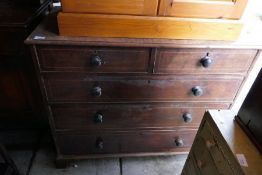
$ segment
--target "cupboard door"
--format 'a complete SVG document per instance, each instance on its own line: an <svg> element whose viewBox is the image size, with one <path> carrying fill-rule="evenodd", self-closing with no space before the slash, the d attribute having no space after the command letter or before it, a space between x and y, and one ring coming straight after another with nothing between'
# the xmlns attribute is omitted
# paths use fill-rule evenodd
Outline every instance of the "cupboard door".
<svg viewBox="0 0 262 175"><path fill-rule="evenodd" d="M69 0L61 0L63 13L64 12L77 13L90 13L111 14L119 14L140 15L148 15L155 16L157 12L158 2L158 0L102 0L104 1L98 0L79 0L75 1Z"/></svg>
<svg viewBox="0 0 262 175"><path fill-rule="evenodd" d="M188 17L193 18L210 18L219 19L223 18L228 19L240 19L246 6L247 2L247 0L161 0L160 2L159 15L162 16Z"/></svg>

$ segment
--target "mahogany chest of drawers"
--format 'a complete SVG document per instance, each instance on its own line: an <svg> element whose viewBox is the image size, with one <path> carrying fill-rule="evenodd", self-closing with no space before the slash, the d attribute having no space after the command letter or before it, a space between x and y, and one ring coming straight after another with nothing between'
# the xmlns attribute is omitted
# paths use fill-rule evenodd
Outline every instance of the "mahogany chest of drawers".
<svg viewBox="0 0 262 175"><path fill-rule="evenodd" d="M203 115L206 109L229 109L234 102L249 72L256 60L259 50L236 46L232 44L228 47L230 43L208 42L176 40L110 38L62 37L57 34L56 21L51 15L47 20L38 27L25 42L30 45L38 71L39 81L45 99L47 112L57 151L57 157L58 165L62 165L66 160L85 158L99 157L172 154L185 153L189 151Z"/></svg>

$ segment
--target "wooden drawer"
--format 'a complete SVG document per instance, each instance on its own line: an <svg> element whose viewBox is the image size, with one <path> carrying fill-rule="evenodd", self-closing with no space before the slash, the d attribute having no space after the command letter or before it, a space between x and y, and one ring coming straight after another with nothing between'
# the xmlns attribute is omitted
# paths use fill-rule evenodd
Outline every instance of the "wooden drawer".
<svg viewBox="0 0 262 175"><path fill-rule="evenodd" d="M159 13L160 16L172 16L179 17L200 18L212 18L219 19L223 18L228 19L240 19L243 13L247 3L247 0L195 0L191 1L187 0L161 0L160 2Z"/></svg>
<svg viewBox="0 0 262 175"><path fill-rule="evenodd" d="M89 76L77 74L63 74L49 74L45 75L45 80L48 99L52 102L66 101L71 102L141 102L146 101L155 102L159 101L160 102L203 101L207 102L214 101L225 101L229 102L233 101L242 81L242 77L224 76L220 77L205 76L207 77L173 76L168 77L164 76L158 77L154 76L148 77L117 77Z"/></svg>
<svg viewBox="0 0 262 175"><path fill-rule="evenodd" d="M111 104L91 105L71 104L69 105L52 105L52 112L55 124L56 129L67 130L79 130L86 129L90 130L113 129L125 129L148 128L163 128L168 129L176 127L198 127L202 119L204 112L204 108L178 108L173 105L144 105L146 104L138 105L121 105L117 104L115 105Z"/></svg>
<svg viewBox="0 0 262 175"><path fill-rule="evenodd" d="M80 155L82 156L96 154L96 155L103 154L119 154L138 153L171 152L188 152L193 142L193 140L196 134L196 130L192 130L188 131L147 131L125 132L114 132L100 133L98 132L94 135L79 134L75 134L57 133L57 141L60 154L65 155Z"/></svg>
<svg viewBox="0 0 262 175"><path fill-rule="evenodd" d="M156 62L155 73L165 73L186 74L184 73L197 74L199 73L204 74L227 74L232 73L239 74L243 74L247 73L252 62L256 55L257 51L255 50L246 50L234 49L236 50L228 49L158 49L156 56Z"/></svg>
<svg viewBox="0 0 262 175"><path fill-rule="evenodd" d="M83 71L97 73L103 73L138 72L147 73L150 56L150 49L138 48L131 48L97 47L66 46L39 46L37 50L38 50L38 55L40 66L42 71Z"/></svg>
<svg viewBox="0 0 262 175"><path fill-rule="evenodd" d="M147 15L154 16L157 14L158 0L102 0L104 1L98 0L79 0L75 1L69 0L61 0L62 6L62 11L64 12L81 13L92 13L113 14L121 14L142 15Z"/></svg>
<svg viewBox="0 0 262 175"><path fill-rule="evenodd" d="M78 36L99 37L134 38L146 38L177 39L186 39L209 40L237 40L240 34L243 26L242 21L238 20L210 19L197 19L187 18L167 17L141 16L119 15L90 14L65 13L60 12L57 17L59 29L59 34L62 36Z"/></svg>

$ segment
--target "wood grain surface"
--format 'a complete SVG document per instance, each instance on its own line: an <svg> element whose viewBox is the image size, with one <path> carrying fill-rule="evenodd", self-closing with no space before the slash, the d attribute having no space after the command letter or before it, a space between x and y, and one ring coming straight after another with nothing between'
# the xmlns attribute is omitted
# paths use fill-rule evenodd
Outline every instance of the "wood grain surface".
<svg viewBox="0 0 262 175"><path fill-rule="evenodd" d="M69 0L62 0L61 3L62 7L62 11L68 13L91 13L112 14L118 14L143 15L147 15L154 16L157 14L158 4L158 0L79 0L75 1Z"/></svg>
<svg viewBox="0 0 262 175"><path fill-rule="evenodd" d="M160 0L159 15L162 16L188 17L191 18L204 18L225 19L240 19L243 14L244 11L247 3L247 0L215 0L217 1L209 0L196 0L192 1L176 0Z"/></svg>
<svg viewBox="0 0 262 175"><path fill-rule="evenodd" d="M139 38L156 38L179 39L192 39L215 40L235 40L239 37L242 27L241 22L236 20L223 20L199 19L167 17L152 17L138 16L116 15L105 15L85 14L63 13L59 12L58 19L59 33L63 36L78 36L101 37L116 37Z"/></svg>

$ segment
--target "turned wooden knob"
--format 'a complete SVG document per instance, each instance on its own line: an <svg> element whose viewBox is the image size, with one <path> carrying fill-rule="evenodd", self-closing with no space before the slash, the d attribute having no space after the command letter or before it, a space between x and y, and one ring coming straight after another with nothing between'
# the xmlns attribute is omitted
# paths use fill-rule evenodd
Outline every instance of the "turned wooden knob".
<svg viewBox="0 0 262 175"><path fill-rule="evenodd" d="M201 87L200 86L196 86L192 88L192 92L194 96L199 96L203 95L203 91Z"/></svg>
<svg viewBox="0 0 262 175"><path fill-rule="evenodd" d="M90 64L92 65L90 66L97 67L98 67L102 65L103 63L103 61L101 57L97 55L93 55L91 58Z"/></svg>
<svg viewBox="0 0 262 175"><path fill-rule="evenodd" d="M183 116L184 122L189 123L192 121L192 115L189 113L184 113Z"/></svg>
<svg viewBox="0 0 262 175"><path fill-rule="evenodd" d="M201 65L205 68L207 68L211 66L212 64L212 59L209 55L208 53L207 55L200 60Z"/></svg>
<svg viewBox="0 0 262 175"><path fill-rule="evenodd" d="M103 121L103 115L100 113L96 113L94 117L94 122L97 123L102 123Z"/></svg>
<svg viewBox="0 0 262 175"><path fill-rule="evenodd" d="M93 87L92 92L91 92L93 96L98 97L100 97L102 94L102 88L98 86L94 86L96 87Z"/></svg>
<svg viewBox="0 0 262 175"><path fill-rule="evenodd" d="M175 141L175 145L178 147L182 147L184 144L182 139L181 138L177 138Z"/></svg>

